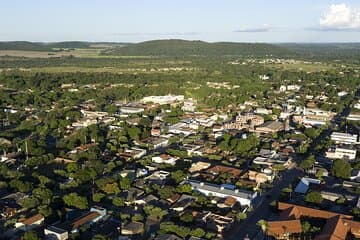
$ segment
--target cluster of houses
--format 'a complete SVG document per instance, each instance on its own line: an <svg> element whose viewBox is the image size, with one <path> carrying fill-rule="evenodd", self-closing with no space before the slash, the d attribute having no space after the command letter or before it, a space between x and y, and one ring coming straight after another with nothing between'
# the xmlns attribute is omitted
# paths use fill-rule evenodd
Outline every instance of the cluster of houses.
<svg viewBox="0 0 360 240"><path fill-rule="evenodd" d="M117 104L118 111L114 114L92 110L90 106L81 106L81 119L68 126L73 131L96 124L106 124L111 132L123 127L114 123L118 120L131 126L141 125L141 120L149 109L159 108L163 105L180 106L184 114L174 123L166 122L164 115L172 111L163 109L152 119L150 136L142 139L134 140L111 157L123 161L124 169L116 174L131 179L131 187L120 194L125 203L124 207L119 207L119 212L132 216L143 215L145 206L156 207L169 213L170 217L177 219L189 213L194 220L194 225L214 233L219 237L236 224L236 213L247 213L256 208L264 196L261 194L262 186L272 184L277 177L278 172L294 167L297 155L296 150L303 140L292 138L277 138L277 134L288 134L301 135L293 126L298 123L306 128L328 125L335 116L335 112L322 110L315 107L301 107L294 98L289 98L284 105L259 106L256 100L247 101L233 113L220 110L197 112L197 102L192 99L187 99L182 95L146 96L140 102L122 103ZM360 172L355 170L349 180L341 182L341 189L353 189L348 191L340 190L333 186L340 183L325 179L330 175L327 167L317 164L306 172L294 188L295 195L290 199L294 204L279 202L278 208L281 212L278 220L268 221L266 234L277 239L286 239L292 234L302 234L302 217L325 220L326 224L323 231L315 239L341 239L349 233L359 237L359 223L354 220L352 216L338 213L335 208L328 211L313 209L295 204L298 200L300 203L308 192L319 191L323 199L334 202L341 198L357 207L359 197L351 191L357 187L360 180ZM95 204L87 210L63 209L63 219L53 223L44 222L45 217L39 213L22 214L27 217L17 218L14 228L24 232L33 229L40 229L45 239L67 240L71 234L80 232L82 228L91 227L91 233L100 233L109 237L117 236L121 239L135 239L150 234L156 239L179 239L174 234L157 234L160 219L119 219L100 204ZM358 135L341 132L333 132L330 137L333 144L328 150L325 157L329 159L345 159L349 161L357 161ZM225 135L245 141L250 134L256 135L261 147L242 159L234 152L222 150L219 146ZM161 199L157 193L148 193L147 187L155 185L162 187L173 186L172 171L179 163L190 166L182 169L186 176L179 184L189 186L192 191L185 193L176 193L166 199ZM18 201L29 196L19 193L2 197L1 202L3 219L8 219L24 211ZM94 142L75 147L67 155L71 158L71 154L76 154L98 145ZM300 92L301 86L297 85L280 86L279 93ZM198 206L199 195L207 198L211 207ZM66 164L75 162L70 159L57 157L57 161ZM187 157L182 157L175 153L167 150L171 148L184 153ZM214 88L223 87L227 88L228 84L222 85L210 84ZM315 177L320 170L324 180ZM334 237L339 230L343 234L340 238Z"/></svg>

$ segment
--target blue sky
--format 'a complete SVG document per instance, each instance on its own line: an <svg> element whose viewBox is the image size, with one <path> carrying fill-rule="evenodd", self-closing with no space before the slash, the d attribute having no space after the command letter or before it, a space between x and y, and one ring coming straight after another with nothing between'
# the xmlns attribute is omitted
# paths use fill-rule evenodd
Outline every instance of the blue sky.
<svg viewBox="0 0 360 240"><path fill-rule="evenodd" d="M99 41L134 42L155 39L162 39L177 38L193 40L251 42L358 42L360 38L360 0L331 1L327 0L205 0L1 0L0 9L0 41L20 40L35 41L63 41L76 40Z"/></svg>

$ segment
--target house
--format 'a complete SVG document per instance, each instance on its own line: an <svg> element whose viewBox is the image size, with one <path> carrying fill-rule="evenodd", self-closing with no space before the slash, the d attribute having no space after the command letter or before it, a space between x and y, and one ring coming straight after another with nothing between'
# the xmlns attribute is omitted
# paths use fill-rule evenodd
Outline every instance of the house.
<svg viewBox="0 0 360 240"><path fill-rule="evenodd" d="M258 114L262 114L267 115L272 114L272 110L270 110L263 108L256 108L255 113Z"/></svg>
<svg viewBox="0 0 360 240"><path fill-rule="evenodd" d="M194 112L196 108L196 101L193 99L188 99L184 101L184 104L181 109L183 110L181 111L190 112Z"/></svg>
<svg viewBox="0 0 360 240"><path fill-rule="evenodd" d="M55 226L50 226L44 229L45 240L67 240L69 238L68 233L68 231L60 228L58 228Z"/></svg>
<svg viewBox="0 0 360 240"><path fill-rule="evenodd" d="M151 136L160 136L161 132L161 129L157 127L155 127L151 129Z"/></svg>
<svg viewBox="0 0 360 240"><path fill-rule="evenodd" d="M251 171L250 169L248 172L248 176L249 180L255 181L258 184L269 182L272 182L274 178L273 171L271 169L267 168L263 170L265 171L263 172Z"/></svg>
<svg viewBox="0 0 360 240"><path fill-rule="evenodd" d="M272 157L265 157L259 156L254 159L253 160L253 164L255 164L270 167L273 165L280 164L286 167L287 167L291 164L291 160L290 158Z"/></svg>
<svg viewBox="0 0 360 240"><path fill-rule="evenodd" d="M314 184L318 185L322 182L320 180L316 179L303 177L298 184L295 189L294 192L302 194L308 193L307 192L310 186L310 184Z"/></svg>
<svg viewBox="0 0 360 240"><path fill-rule="evenodd" d="M150 204L152 205L159 200L159 198L151 194L148 195L144 196L143 196L140 198L135 200L135 204L142 205Z"/></svg>
<svg viewBox="0 0 360 240"><path fill-rule="evenodd" d="M169 142L169 139L165 137L156 137L152 136L154 137L149 137L145 139L138 143L137 141L135 144L140 145L140 144L144 144L148 147L152 149L157 149L168 146Z"/></svg>
<svg viewBox="0 0 360 240"><path fill-rule="evenodd" d="M80 227L88 225L89 226L101 220L105 217L107 213L106 209L105 209L101 207L95 206L90 209L90 211L86 213L81 216L74 219L75 220L70 220L63 223L61 223L54 225L56 228L67 231L68 232L75 233L79 231Z"/></svg>
<svg viewBox="0 0 360 240"><path fill-rule="evenodd" d="M15 228L22 229L20 230L28 231L37 227L38 227L43 224L44 220L45 219L43 215L40 214L36 214L32 216L31 217L19 219L17 223L15 223Z"/></svg>
<svg viewBox="0 0 360 240"><path fill-rule="evenodd" d="M186 150L188 155L191 156L195 155L200 156L202 155L202 152L198 150L202 147L200 145L190 144L186 144L181 147L181 148L185 150Z"/></svg>
<svg viewBox="0 0 360 240"><path fill-rule="evenodd" d="M206 162L198 161L200 162L192 163L192 164L189 170L190 173L198 172L208 168L212 165L210 163Z"/></svg>
<svg viewBox="0 0 360 240"><path fill-rule="evenodd" d="M121 227L121 234L126 235L138 235L143 234L144 230L144 224L142 222L132 221L128 223Z"/></svg>
<svg viewBox="0 0 360 240"><path fill-rule="evenodd" d="M234 220L233 218L228 217L220 215L210 212L206 212L201 216L200 221L205 224L207 229L215 231L221 234L228 230L233 226Z"/></svg>
<svg viewBox="0 0 360 240"><path fill-rule="evenodd" d="M253 192L242 190L237 189L231 185L225 185L227 184L219 185L208 183L206 183L194 180L188 180L187 182L191 185L193 190L198 191L206 195L207 196L213 196L223 198L229 197L230 196L234 198L243 206L251 206L256 198L258 196L256 192Z"/></svg>
<svg viewBox="0 0 360 240"><path fill-rule="evenodd" d="M178 134L182 134L186 136L188 136L195 133L194 130L195 129L190 128L190 124L184 122L180 122L169 126L169 133Z"/></svg>
<svg viewBox="0 0 360 240"><path fill-rule="evenodd" d="M212 175L214 175L227 174L231 176L231 178L238 178L241 176L242 172L242 170L232 167L224 166L220 165L216 165L216 166L210 168L206 170L206 172Z"/></svg>
<svg viewBox="0 0 360 240"><path fill-rule="evenodd" d="M327 199L327 200L335 202L337 200L343 198L348 201L354 201L357 199L357 195L351 194L346 193L346 191L337 192L332 189L327 189L329 190L323 190L320 192L323 198L323 199Z"/></svg>
<svg viewBox="0 0 360 240"><path fill-rule="evenodd" d="M145 149L137 148L133 148L129 149L125 149L123 152L116 154L120 157L122 157L126 159L139 159L145 155L147 151Z"/></svg>
<svg viewBox="0 0 360 240"><path fill-rule="evenodd" d="M284 123L276 121L268 121L261 125L257 127L256 126L255 132L261 134L271 134L284 130Z"/></svg>
<svg viewBox="0 0 360 240"><path fill-rule="evenodd" d="M170 208L170 209L178 212L182 212L194 202L196 201L196 198L192 196L183 194Z"/></svg>
<svg viewBox="0 0 360 240"><path fill-rule="evenodd" d="M146 179L146 180L157 183L161 184L165 183L165 182L170 175L170 172L165 171L161 170L157 171L156 171L150 175L144 178Z"/></svg>
<svg viewBox="0 0 360 240"><path fill-rule="evenodd" d="M160 154L162 155L152 157L152 161L159 164L166 164L175 165L177 160L180 158L169 156L171 155L165 154Z"/></svg>

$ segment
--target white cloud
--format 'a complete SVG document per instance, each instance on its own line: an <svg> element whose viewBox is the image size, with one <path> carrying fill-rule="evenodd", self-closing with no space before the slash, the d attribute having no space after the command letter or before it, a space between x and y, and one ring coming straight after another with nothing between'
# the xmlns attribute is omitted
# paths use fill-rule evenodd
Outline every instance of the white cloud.
<svg viewBox="0 0 360 240"><path fill-rule="evenodd" d="M247 28L241 28L234 31L235 32L247 32L249 33L254 32L252 33L261 32L267 32L271 30L272 29L270 25L268 24L263 24L263 25L259 27Z"/></svg>
<svg viewBox="0 0 360 240"><path fill-rule="evenodd" d="M344 4L332 4L323 15L320 19L320 27L324 29L325 30L345 30L349 31L354 30L360 30L360 9L354 8L352 8L343 3Z"/></svg>

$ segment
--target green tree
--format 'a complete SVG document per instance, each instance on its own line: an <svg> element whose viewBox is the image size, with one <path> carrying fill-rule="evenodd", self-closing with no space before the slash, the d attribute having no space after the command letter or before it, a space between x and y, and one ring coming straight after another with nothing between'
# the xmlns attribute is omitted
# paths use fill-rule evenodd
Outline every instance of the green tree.
<svg viewBox="0 0 360 240"><path fill-rule="evenodd" d="M86 209L88 206L88 202L86 197L79 196L77 193L69 193L71 194L64 195L63 198L64 203L68 205L68 206L72 206L81 209Z"/></svg>
<svg viewBox="0 0 360 240"><path fill-rule="evenodd" d="M120 184L120 188L123 190L127 190L130 189L131 185L131 181L129 177L122 177L119 183Z"/></svg>
<svg viewBox="0 0 360 240"><path fill-rule="evenodd" d="M323 198L320 192L314 191L310 191L312 192L307 193L305 197L305 201L309 203L321 204L323 200Z"/></svg>
<svg viewBox="0 0 360 240"><path fill-rule="evenodd" d="M201 228L197 228L193 230L192 230L190 234L190 235L196 237L201 238L207 233Z"/></svg>
<svg viewBox="0 0 360 240"><path fill-rule="evenodd" d="M118 197L114 197L112 201L112 203L114 206L121 207L125 206L125 203L123 198Z"/></svg>
<svg viewBox="0 0 360 240"><path fill-rule="evenodd" d="M115 182L111 183L108 183L100 189L103 191L107 194L116 194L120 193L120 190L117 183Z"/></svg>
<svg viewBox="0 0 360 240"><path fill-rule="evenodd" d="M171 173L171 177L177 184L181 182L185 179L186 175L182 170L178 170L176 171Z"/></svg>
<svg viewBox="0 0 360 240"><path fill-rule="evenodd" d="M242 212L240 212L236 215L236 219L239 221L245 220L247 218L247 214Z"/></svg>
<svg viewBox="0 0 360 240"><path fill-rule="evenodd" d="M51 190L46 188L35 188L33 191L33 196L35 197L44 204L50 204L53 194Z"/></svg>
<svg viewBox="0 0 360 240"><path fill-rule="evenodd" d="M97 202L101 202L101 201L105 195L101 193L94 193L93 198L92 196L93 201L99 203Z"/></svg>
<svg viewBox="0 0 360 240"><path fill-rule="evenodd" d="M339 178L348 179L350 178L352 169L351 165L345 160L341 159L337 159L339 160L335 160L332 167L332 174L337 177Z"/></svg>
<svg viewBox="0 0 360 240"><path fill-rule="evenodd" d="M308 169L312 168L315 163L315 157L312 155L308 157L300 163L299 167L303 169Z"/></svg>
<svg viewBox="0 0 360 240"><path fill-rule="evenodd" d="M160 220L161 219L169 213L165 210L160 209L162 208L151 206L153 205L147 205L144 207L144 211L148 217L149 216L156 218Z"/></svg>

